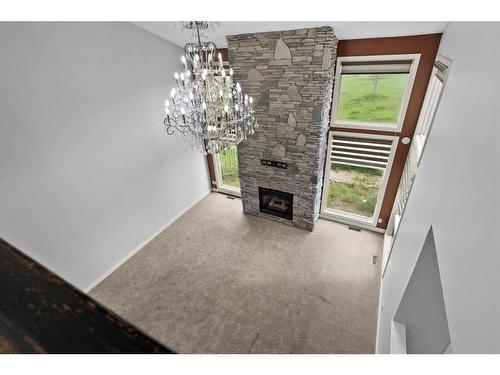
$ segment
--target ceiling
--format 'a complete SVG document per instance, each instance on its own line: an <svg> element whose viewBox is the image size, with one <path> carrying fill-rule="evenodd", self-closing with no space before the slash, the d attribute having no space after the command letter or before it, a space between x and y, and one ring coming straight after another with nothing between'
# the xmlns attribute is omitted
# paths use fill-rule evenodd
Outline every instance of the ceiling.
<svg viewBox="0 0 500 375"><path fill-rule="evenodd" d="M426 34L443 32L447 26L447 22L401 22L351 21L266 21L246 22L224 21L214 30L209 32L209 38L220 47L227 47L225 36L230 35L259 32L289 30L304 28L323 26L332 26L338 39L353 39ZM194 40L191 33L186 31L182 31L176 22L166 21L162 22L134 22L135 25L173 43L182 47L187 43Z"/></svg>

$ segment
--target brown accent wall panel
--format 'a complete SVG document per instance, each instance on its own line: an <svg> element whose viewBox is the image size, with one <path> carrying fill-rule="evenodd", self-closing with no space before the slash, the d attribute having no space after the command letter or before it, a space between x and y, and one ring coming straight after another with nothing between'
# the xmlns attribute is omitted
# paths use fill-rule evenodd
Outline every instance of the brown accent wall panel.
<svg viewBox="0 0 500 375"><path fill-rule="evenodd" d="M376 38L349 40L339 40L337 52L339 57L346 56L358 56L421 53L420 60L402 129L400 133L381 131L362 131L350 129L334 128L337 130L386 135L395 135L401 137L413 137L433 66L438 50L442 34L434 34L398 37ZM410 145L403 145L400 140L398 144L381 209L379 217L383 222L376 225L380 228L386 228L395 198Z"/></svg>
<svg viewBox="0 0 500 375"><path fill-rule="evenodd" d="M214 156L210 154L207 154L207 160L209 175L210 181L210 185L213 189L217 188L217 184L214 182L216 181L215 168L213 158Z"/></svg>
<svg viewBox="0 0 500 375"><path fill-rule="evenodd" d="M218 48L216 51L216 56L213 57L216 59L217 59L218 52L219 53L221 53L223 61L228 61L228 49L226 48Z"/></svg>

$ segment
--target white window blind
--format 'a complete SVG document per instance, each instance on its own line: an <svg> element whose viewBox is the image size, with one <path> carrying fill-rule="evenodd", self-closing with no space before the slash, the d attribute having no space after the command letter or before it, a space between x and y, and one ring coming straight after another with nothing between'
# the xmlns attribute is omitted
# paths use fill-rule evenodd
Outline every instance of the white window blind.
<svg viewBox="0 0 500 375"><path fill-rule="evenodd" d="M342 63L342 74L362 74L364 73L369 74L392 73L409 73L411 69L412 64L413 60L396 60L392 61L346 61Z"/></svg>
<svg viewBox="0 0 500 375"><path fill-rule="evenodd" d="M381 169L385 169L387 166L391 152L392 140L372 139L353 136L340 136L334 134L332 139L331 160L332 162L340 164Z"/></svg>

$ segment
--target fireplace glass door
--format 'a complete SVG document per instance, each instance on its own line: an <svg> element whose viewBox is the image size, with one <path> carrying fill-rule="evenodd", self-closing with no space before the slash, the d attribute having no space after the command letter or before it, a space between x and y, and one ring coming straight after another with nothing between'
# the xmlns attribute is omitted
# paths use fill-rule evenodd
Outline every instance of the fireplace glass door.
<svg viewBox="0 0 500 375"><path fill-rule="evenodd" d="M293 194L276 190L259 187L259 206L260 212L279 217L285 219L289 220L293 220Z"/></svg>

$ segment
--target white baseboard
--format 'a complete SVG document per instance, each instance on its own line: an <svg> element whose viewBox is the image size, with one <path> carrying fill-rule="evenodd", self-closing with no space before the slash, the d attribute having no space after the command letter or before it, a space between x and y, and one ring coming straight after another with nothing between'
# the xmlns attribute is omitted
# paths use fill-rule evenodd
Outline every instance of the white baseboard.
<svg viewBox="0 0 500 375"><path fill-rule="evenodd" d="M379 343L380 333L381 317L383 310L381 303L382 303L382 278L380 278L379 295L378 299L377 312L376 336L375 343L375 354L381 354L379 351Z"/></svg>
<svg viewBox="0 0 500 375"><path fill-rule="evenodd" d="M103 281L122 265L145 246L155 238L188 211L212 192L209 190L173 218L156 231L148 238L136 247L128 254L122 259L101 276L94 281L90 285L83 289L83 293L88 293L99 284Z"/></svg>

